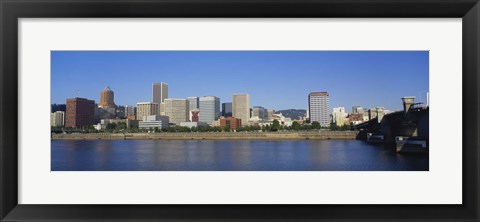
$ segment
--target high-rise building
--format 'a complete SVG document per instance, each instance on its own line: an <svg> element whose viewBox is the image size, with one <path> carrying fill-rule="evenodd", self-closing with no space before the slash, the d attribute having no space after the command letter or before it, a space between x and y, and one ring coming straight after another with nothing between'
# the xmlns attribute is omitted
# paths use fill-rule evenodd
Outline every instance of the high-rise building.
<svg viewBox="0 0 480 222"><path fill-rule="evenodd" d="M143 117L147 116L158 115L159 113L159 106L157 103L147 102L139 102L141 103L137 103L137 120L143 120Z"/></svg>
<svg viewBox="0 0 480 222"><path fill-rule="evenodd" d="M72 98L66 100L66 108L65 127L79 127L90 126L95 124L95 100L90 100L83 98Z"/></svg>
<svg viewBox="0 0 480 222"><path fill-rule="evenodd" d="M50 117L51 122L51 126L54 127L60 127L64 126L65 122L65 112L61 111L58 111L51 113L51 119Z"/></svg>
<svg viewBox="0 0 480 222"><path fill-rule="evenodd" d="M269 120L270 121L274 119L274 115L275 111L272 109L268 109L267 112L267 120Z"/></svg>
<svg viewBox="0 0 480 222"><path fill-rule="evenodd" d="M199 97L187 97L187 99L189 103L189 110L191 110L198 109L199 107Z"/></svg>
<svg viewBox="0 0 480 222"><path fill-rule="evenodd" d="M191 115L191 122L199 122L199 110L197 109L198 110L194 110L190 111Z"/></svg>
<svg viewBox="0 0 480 222"><path fill-rule="evenodd" d="M234 94L232 97L232 115L233 117L241 119L242 125L249 125L250 113L250 98L248 94Z"/></svg>
<svg viewBox="0 0 480 222"><path fill-rule="evenodd" d="M310 122L316 122L320 123L320 125L324 127L328 127L330 124L330 116L329 112L330 108L329 103L329 96L328 92L313 92L308 95L308 106Z"/></svg>
<svg viewBox="0 0 480 222"><path fill-rule="evenodd" d="M228 103L222 103L222 116L227 117L231 117L232 115L232 103L230 102L226 102Z"/></svg>
<svg viewBox="0 0 480 222"><path fill-rule="evenodd" d="M61 111L65 112L66 110L66 104L52 104L51 107L51 113L53 113L57 111Z"/></svg>
<svg viewBox="0 0 480 222"><path fill-rule="evenodd" d="M220 100L218 97L212 96L204 96L199 98L199 122L204 122L208 124L209 124L220 118Z"/></svg>
<svg viewBox="0 0 480 222"><path fill-rule="evenodd" d="M333 107L332 118L332 122L336 124L338 126L343 126L346 122L346 118L348 115L345 110L345 107L335 107L334 109Z"/></svg>
<svg viewBox="0 0 480 222"><path fill-rule="evenodd" d="M163 105L164 99L168 98L168 84L163 82L159 82L161 83L153 83L152 86L152 101L153 103L157 103L159 105L158 110L159 115L164 115L164 103Z"/></svg>
<svg viewBox="0 0 480 222"><path fill-rule="evenodd" d="M189 103L189 119L191 122L195 122L193 120L193 115L192 111L198 111L199 109L199 97L187 97L187 99ZM197 113L198 115L198 112ZM197 121L198 123L198 120Z"/></svg>
<svg viewBox="0 0 480 222"><path fill-rule="evenodd" d="M254 106L252 109L252 118L254 117L258 117L259 119L266 120L268 119L268 110L261 106Z"/></svg>
<svg viewBox="0 0 480 222"><path fill-rule="evenodd" d="M103 108L104 107L108 107L115 108L114 97L114 92L107 86L102 92L101 90L100 97L100 102L98 105L98 106Z"/></svg>
<svg viewBox="0 0 480 222"><path fill-rule="evenodd" d="M131 106L127 105L126 104L124 112L125 116L125 118L130 120L134 120L138 119L136 117L136 111L137 111L135 106Z"/></svg>
<svg viewBox="0 0 480 222"><path fill-rule="evenodd" d="M165 108L165 116L168 116L169 118L170 123L174 123L174 124L178 125L182 122L186 122L189 121L189 101L186 99L181 99L167 98L164 100Z"/></svg>

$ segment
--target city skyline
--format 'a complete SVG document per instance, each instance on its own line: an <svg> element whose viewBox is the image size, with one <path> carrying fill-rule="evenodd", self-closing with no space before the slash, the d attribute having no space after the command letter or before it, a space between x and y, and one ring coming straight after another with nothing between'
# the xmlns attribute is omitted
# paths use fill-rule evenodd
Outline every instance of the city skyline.
<svg viewBox="0 0 480 222"><path fill-rule="evenodd" d="M108 85L115 93L115 104L120 105L134 105L139 102L152 101L152 84L158 82L168 82L170 98L185 98L195 96L215 96L220 98L220 103L232 102L232 94L247 93L251 96L250 106L262 106L268 109L307 109L307 96L309 92L326 91L330 93L330 107L344 106L347 110L354 106L371 107L382 107L393 110L401 110L399 99L405 96L416 96L418 102L425 102L428 90L428 51L356 51L352 52L340 51L168 51L106 51L102 52L74 51L52 51L52 103L65 103L66 98L81 97L95 100L98 104L100 99L97 93Z"/></svg>

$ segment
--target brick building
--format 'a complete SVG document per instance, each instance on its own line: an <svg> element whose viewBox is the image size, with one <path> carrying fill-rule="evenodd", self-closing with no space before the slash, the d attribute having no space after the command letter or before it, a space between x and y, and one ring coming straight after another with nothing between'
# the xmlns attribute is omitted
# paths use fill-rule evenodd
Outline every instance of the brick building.
<svg viewBox="0 0 480 222"><path fill-rule="evenodd" d="M95 100L90 100L83 98L73 98L71 99L67 99L66 110L66 118L65 127L77 127L90 126L95 124Z"/></svg>
<svg viewBox="0 0 480 222"><path fill-rule="evenodd" d="M237 129L237 128L241 127L241 119L232 117L226 117L228 118L224 118L220 119L220 127L224 127L228 126L230 129L231 130Z"/></svg>

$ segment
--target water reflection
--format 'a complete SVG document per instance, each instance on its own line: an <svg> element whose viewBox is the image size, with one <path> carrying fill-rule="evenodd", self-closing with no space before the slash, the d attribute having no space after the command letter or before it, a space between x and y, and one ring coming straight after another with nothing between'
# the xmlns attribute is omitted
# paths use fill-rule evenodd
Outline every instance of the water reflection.
<svg viewBox="0 0 480 222"><path fill-rule="evenodd" d="M226 171L343 171L379 171L428 170L428 154L416 155L397 154L392 147L368 144L363 141L351 140L308 140L286 141L254 141L236 140L232 141L194 140L98 140L87 140L83 141L52 141L52 170L57 171Z"/></svg>

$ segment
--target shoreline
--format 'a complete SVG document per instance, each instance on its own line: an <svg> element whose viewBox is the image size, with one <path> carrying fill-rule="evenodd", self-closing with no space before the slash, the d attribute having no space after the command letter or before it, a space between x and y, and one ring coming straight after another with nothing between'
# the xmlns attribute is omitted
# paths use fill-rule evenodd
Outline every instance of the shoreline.
<svg viewBox="0 0 480 222"><path fill-rule="evenodd" d="M356 139L357 137L358 131L317 131L315 132L236 132L199 132L177 133L107 133L68 134L51 134L51 140L310 140L308 139L317 140L342 139Z"/></svg>

